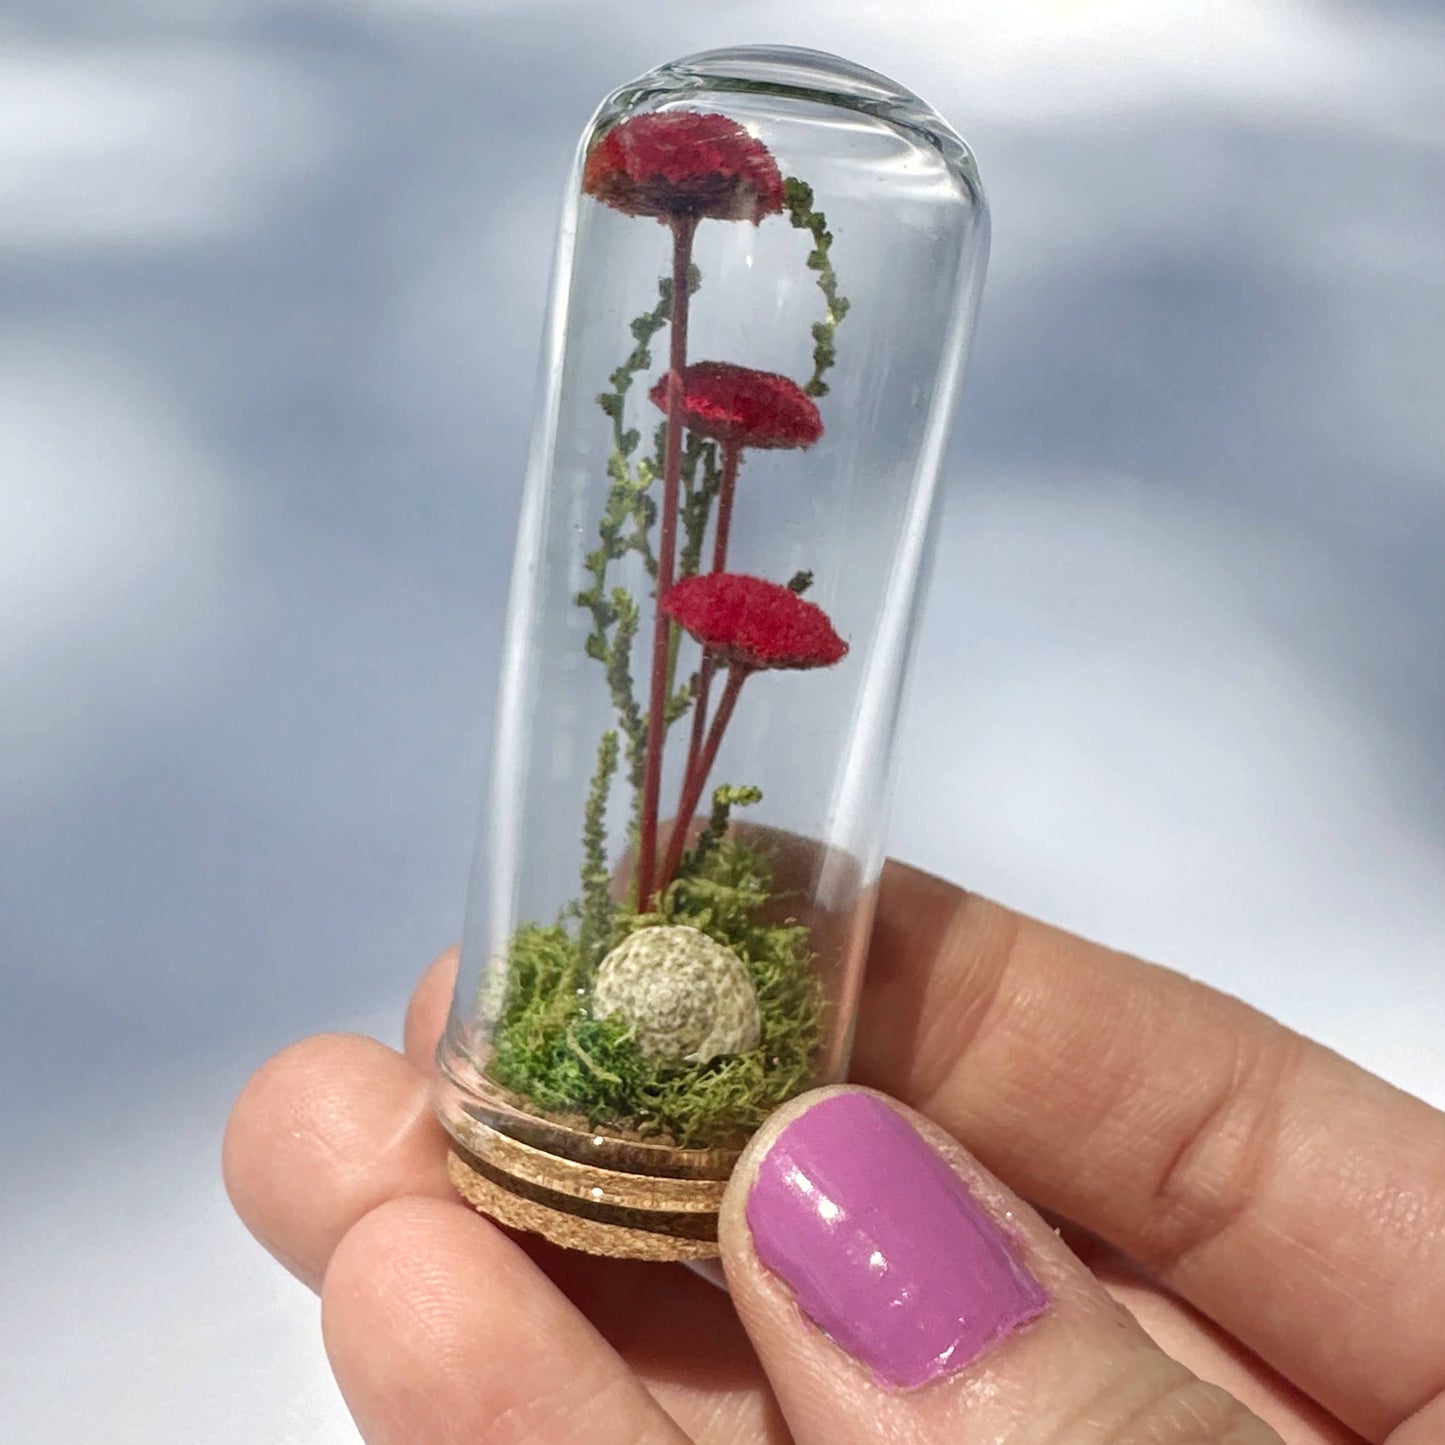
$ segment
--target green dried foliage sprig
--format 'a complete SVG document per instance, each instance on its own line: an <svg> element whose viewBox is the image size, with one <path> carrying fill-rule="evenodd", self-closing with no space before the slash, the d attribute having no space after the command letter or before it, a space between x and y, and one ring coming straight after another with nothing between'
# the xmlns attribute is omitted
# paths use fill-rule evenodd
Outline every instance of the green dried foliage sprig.
<svg viewBox="0 0 1445 1445"><path fill-rule="evenodd" d="M679 551L677 572L678 578L695 575L700 568L707 529L721 482L721 470L716 442L689 432L685 443L682 464L682 499L679 510L682 544Z"/></svg>
<svg viewBox="0 0 1445 1445"><path fill-rule="evenodd" d="M794 176L784 179L784 204L789 220L794 227L809 232L814 242L805 264L816 274L816 283L825 300L825 318L810 328L814 343L814 373L802 390L813 398L826 395L829 389L823 377L836 361L835 334L837 327L847 315L851 303L838 292L837 278L831 259L832 234L828 229L825 215L814 208L814 196L811 186Z"/></svg>
<svg viewBox="0 0 1445 1445"><path fill-rule="evenodd" d="M716 443L689 431L684 445L681 468L681 496L679 518L682 541L678 554L677 579L696 575L700 569L706 535L720 486L722 473ZM667 699L664 709L664 726L669 729L690 711L695 695L696 676L690 676L682 686L676 686L676 668L682 639L680 630L674 625L670 631L667 676Z"/></svg>
<svg viewBox="0 0 1445 1445"><path fill-rule="evenodd" d="M690 850L684 855L677 872L680 878L701 876L708 860L726 836L733 807L753 806L762 800L762 790L752 785L722 785L714 789L709 819Z"/></svg>
<svg viewBox="0 0 1445 1445"><path fill-rule="evenodd" d="M632 645L640 624L640 614L636 603L624 588L613 590L612 609L616 616L616 625L605 661L610 695L626 740L627 778L634 795L641 789L646 735L646 721L635 695L631 669Z"/></svg>
<svg viewBox="0 0 1445 1445"><path fill-rule="evenodd" d="M609 791L619 762L619 739L616 731L609 729L603 734L599 744L597 762L586 800L584 816L580 912L577 947L578 961L584 971L593 969L606 951L613 929L615 906L611 893L612 880L607 858L606 810Z"/></svg>

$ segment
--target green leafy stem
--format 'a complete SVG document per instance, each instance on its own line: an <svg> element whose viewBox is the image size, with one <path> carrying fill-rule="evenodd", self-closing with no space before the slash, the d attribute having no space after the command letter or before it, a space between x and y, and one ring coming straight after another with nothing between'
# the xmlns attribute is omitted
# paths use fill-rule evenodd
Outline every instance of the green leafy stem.
<svg viewBox="0 0 1445 1445"><path fill-rule="evenodd" d="M850 302L838 293L837 278L831 259L831 248L834 237L828 229L825 215L814 208L814 193L807 183L795 177L787 177L784 182L784 203L789 220L795 228L809 232L814 243L805 264L816 276L816 283L825 301L824 319L812 326L814 370L811 378L802 388L805 393L816 398L826 395L829 389L823 377L836 361L835 336L837 327L848 314Z"/></svg>
<svg viewBox="0 0 1445 1445"><path fill-rule="evenodd" d="M691 849L684 857L678 874L689 877L700 875L707 861L727 835L732 807L753 806L762 800L763 795L761 789L751 785L722 785L713 790L710 817Z"/></svg>
<svg viewBox="0 0 1445 1445"><path fill-rule="evenodd" d="M585 804L583 838L582 894L578 910L580 921L578 936L577 959L584 970L593 969L609 945L615 912L611 889L612 879L607 856L606 806L611 783L618 765L619 740L617 731L608 728L603 734L599 744L597 763Z"/></svg>

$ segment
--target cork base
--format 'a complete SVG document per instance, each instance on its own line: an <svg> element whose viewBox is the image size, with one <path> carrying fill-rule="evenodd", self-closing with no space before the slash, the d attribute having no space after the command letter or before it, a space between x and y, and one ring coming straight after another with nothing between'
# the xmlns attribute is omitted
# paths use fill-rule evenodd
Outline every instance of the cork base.
<svg viewBox="0 0 1445 1445"><path fill-rule="evenodd" d="M692 1239L589 1218L538 1200L521 1196L472 1169L456 1151L448 1159L449 1174L456 1189L474 1208L508 1227L534 1233L559 1246L602 1256L664 1262L712 1259L719 1257L714 1213L712 1239Z"/></svg>
<svg viewBox="0 0 1445 1445"><path fill-rule="evenodd" d="M658 1261L701 1260L718 1257L718 1209L738 1153L736 1149L678 1149L659 1142L605 1134L529 1111L523 1102L480 1076L459 1082L442 1073L438 1081L438 1111L453 1140L448 1173L459 1193L475 1208L507 1226L538 1234L558 1245L598 1255Z"/></svg>

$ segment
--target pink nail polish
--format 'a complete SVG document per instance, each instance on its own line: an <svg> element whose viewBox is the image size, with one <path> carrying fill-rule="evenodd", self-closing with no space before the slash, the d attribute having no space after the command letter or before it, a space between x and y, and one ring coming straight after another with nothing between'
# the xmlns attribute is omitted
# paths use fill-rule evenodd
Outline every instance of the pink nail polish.
<svg viewBox="0 0 1445 1445"><path fill-rule="evenodd" d="M968 1192L962 1181L897 1112L869 1094L843 1093L825 1098L787 1126L764 1158L745 1209L758 1259L791 1288L803 1312L883 1383L908 1388L960 1369L1045 1310L1048 1296L1018 1260L1012 1243Z"/></svg>

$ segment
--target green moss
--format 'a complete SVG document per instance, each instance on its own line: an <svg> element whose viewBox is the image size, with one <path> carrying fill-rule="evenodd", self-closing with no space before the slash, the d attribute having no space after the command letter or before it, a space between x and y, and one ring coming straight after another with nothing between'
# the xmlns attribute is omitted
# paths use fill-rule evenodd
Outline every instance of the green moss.
<svg viewBox="0 0 1445 1445"><path fill-rule="evenodd" d="M679 879L669 889L659 912L645 916L620 908L614 920L613 945L635 929L661 923L693 925L731 948L747 963L757 991L761 1020L760 1047L698 1065L663 1062L643 1056L620 1019L595 1020L588 1009L593 965L581 956L577 941L562 925L525 925L512 939L507 989L487 1074L541 1110L668 1140L682 1147L721 1147L739 1144L781 1103L812 1083L824 1005L803 925L763 921L764 906L774 902L771 868L760 849L726 838L712 849L695 876Z"/></svg>

